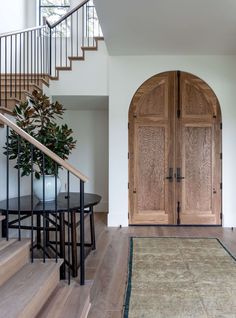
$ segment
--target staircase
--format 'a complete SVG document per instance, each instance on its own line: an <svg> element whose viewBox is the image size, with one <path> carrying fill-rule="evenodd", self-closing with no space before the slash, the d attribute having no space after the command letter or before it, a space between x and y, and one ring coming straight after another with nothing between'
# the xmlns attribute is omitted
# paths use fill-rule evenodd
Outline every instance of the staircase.
<svg viewBox="0 0 236 318"><path fill-rule="evenodd" d="M57 22L51 25L48 21L45 25L16 32L4 34L0 34L0 106L2 111L6 109L11 111L21 101L26 101L28 97L34 89L42 91L45 86L50 86L50 80L59 80L59 75L61 71L72 71L73 61L85 61L85 51L96 51L98 48L98 42L103 39L95 8L92 0L85 0L80 4L69 12Z"/></svg>
<svg viewBox="0 0 236 318"><path fill-rule="evenodd" d="M59 269L62 262L60 259L57 263L53 260L47 260L45 263L41 260L35 260L33 264L29 261L30 241L25 239L26 240L19 241L15 239L11 239L8 241L4 240L0 240L0 318L11 318L15 317L30 318L35 317L43 306L47 299L55 289L59 282Z"/></svg>
<svg viewBox="0 0 236 318"><path fill-rule="evenodd" d="M73 61L84 61L86 51L94 51L98 49L98 41L103 40L99 24L93 26L100 31L96 33L91 27L87 10L91 10L92 0L86 0L69 12L57 22L51 25L47 22L42 26L21 31L0 35L0 113L12 113L13 108L22 101L26 101L34 90L43 91L45 86L49 87L51 80L59 80L60 72L71 71L73 66ZM34 244L32 235L31 240L16 238L0 239L0 318L51 318L75 318L87 318L90 306L90 285L84 284L84 274L81 274L79 283L73 279L68 286L68 281L60 281L60 268L62 264L66 265L66 259L36 259L29 256ZM48 156L52 156L54 161L67 169L68 177L71 172L80 180L81 199L84 195L84 183L86 179L81 173L67 163L63 164L60 158L51 154L43 146L31 140L30 136L12 125L8 119L1 115L2 122L9 128L15 130L19 137L26 140ZM81 202L80 212L82 216L79 220L83 220L84 207ZM80 233L81 250L83 250L84 239ZM84 271L84 259L80 264L82 273ZM6 217L0 214L0 223ZM62 32L65 25L70 27ZM95 7L92 16L96 17Z"/></svg>

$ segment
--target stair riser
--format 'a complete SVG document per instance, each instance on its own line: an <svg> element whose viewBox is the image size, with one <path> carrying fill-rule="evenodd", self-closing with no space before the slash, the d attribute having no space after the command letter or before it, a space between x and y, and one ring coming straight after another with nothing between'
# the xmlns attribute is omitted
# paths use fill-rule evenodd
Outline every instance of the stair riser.
<svg viewBox="0 0 236 318"><path fill-rule="evenodd" d="M30 86L26 85L24 86L23 82L22 84L21 82L21 86L18 82L15 86L15 82L13 83L11 84L13 85L7 84L5 87L5 83L2 83L1 86L1 91L4 92L5 90L10 91L11 89L13 93L15 90L18 91L21 89L22 90L26 90L30 89L28 90L38 89L42 89L42 85L40 82L39 85L35 84L36 85L32 84L28 85Z"/></svg>
<svg viewBox="0 0 236 318"><path fill-rule="evenodd" d="M30 95L25 93L26 92L21 92L21 95L20 92L16 92L16 95L13 91L11 95L9 92L6 94L2 93L1 96L1 106L5 106L5 96L7 96L7 104L8 106L9 102L11 102L10 104L15 106L15 105L12 101L12 100L16 100L17 103L20 99L20 101L24 101L26 100L26 96Z"/></svg>
<svg viewBox="0 0 236 318"><path fill-rule="evenodd" d="M51 295L54 290L59 282L60 278L59 271L58 267L50 276L47 281L39 290L30 303L26 306L22 312L17 318L32 318L36 317L40 310L43 306L44 304Z"/></svg>
<svg viewBox="0 0 236 318"><path fill-rule="evenodd" d="M15 99L11 99L7 100L7 104L6 105L5 99L1 99L0 103L2 107L5 107L9 109L13 110L16 104L19 104L19 101Z"/></svg>
<svg viewBox="0 0 236 318"><path fill-rule="evenodd" d="M19 253L15 253L15 255L7 261L1 264L0 265L0 286L1 286L11 277L26 264L29 260L29 245L27 245L23 248L19 249Z"/></svg>

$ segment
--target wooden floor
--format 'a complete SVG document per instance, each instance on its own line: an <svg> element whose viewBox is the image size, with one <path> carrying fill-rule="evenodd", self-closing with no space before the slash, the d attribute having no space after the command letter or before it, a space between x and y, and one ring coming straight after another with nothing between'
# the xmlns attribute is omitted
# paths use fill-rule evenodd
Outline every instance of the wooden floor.
<svg viewBox="0 0 236 318"><path fill-rule="evenodd" d="M149 237L153 236L188 237L214 237L219 238L232 253L236 256L236 229L216 227L158 227L152 226L146 227L112 228L107 228L105 215L97 213L96 217L97 245L97 249L88 256L86 263L86 280L93 280L93 284L91 290L91 309L87 318L121 318L122 315L125 291L127 277L129 242L129 236L140 236Z"/></svg>

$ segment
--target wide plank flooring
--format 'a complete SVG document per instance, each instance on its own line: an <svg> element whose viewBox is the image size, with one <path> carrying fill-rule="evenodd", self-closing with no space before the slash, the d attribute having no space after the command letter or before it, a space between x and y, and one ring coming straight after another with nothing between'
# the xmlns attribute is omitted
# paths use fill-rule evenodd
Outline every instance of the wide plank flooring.
<svg viewBox="0 0 236 318"><path fill-rule="evenodd" d="M129 237L132 236L150 237L154 236L165 237L212 237L219 238L226 247L230 250L232 254L236 255L236 229L216 227L180 227L150 226L122 228L106 228L104 215L97 214L96 219L99 229L99 235L97 238L97 247L96 251L91 252L86 261L86 280L93 280L93 284L91 290L91 307L88 318L121 318L122 316L127 276L129 247Z"/></svg>

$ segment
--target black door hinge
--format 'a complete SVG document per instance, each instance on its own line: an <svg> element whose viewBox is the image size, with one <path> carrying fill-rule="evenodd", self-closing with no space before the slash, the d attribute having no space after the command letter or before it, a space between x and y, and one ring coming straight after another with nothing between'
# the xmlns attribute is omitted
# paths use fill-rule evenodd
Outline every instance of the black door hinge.
<svg viewBox="0 0 236 318"><path fill-rule="evenodd" d="M221 221L223 218L223 213L221 211L220 216Z"/></svg>
<svg viewBox="0 0 236 318"><path fill-rule="evenodd" d="M177 118L181 118L180 117L181 112L179 108L177 111Z"/></svg>
<svg viewBox="0 0 236 318"><path fill-rule="evenodd" d="M222 181L220 184L220 188L222 191Z"/></svg>
<svg viewBox="0 0 236 318"><path fill-rule="evenodd" d="M222 153L220 153L220 158L222 161Z"/></svg>
<svg viewBox="0 0 236 318"><path fill-rule="evenodd" d="M220 123L220 128L222 131L222 123Z"/></svg>
<svg viewBox="0 0 236 318"><path fill-rule="evenodd" d="M128 160L129 158L129 151L128 153Z"/></svg>
<svg viewBox="0 0 236 318"><path fill-rule="evenodd" d="M178 200L177 205L177 225L180 225L180 212L181 210L180 206L180 202Z"/></svg>
<svg viewBox="0 0 236 318"><path fill-rule="evenodd" d="M129 182L128 184L128 190L129 188Z"/></svg>

